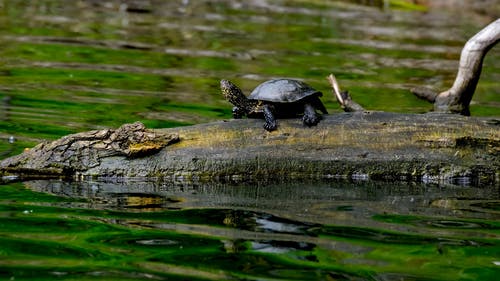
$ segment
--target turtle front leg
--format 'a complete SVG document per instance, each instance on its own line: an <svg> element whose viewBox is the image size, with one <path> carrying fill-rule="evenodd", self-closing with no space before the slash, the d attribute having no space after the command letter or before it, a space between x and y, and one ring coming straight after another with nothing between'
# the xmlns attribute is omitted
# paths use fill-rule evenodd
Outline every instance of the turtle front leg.
<svg viewBox="0 0 500 281"><path fill-rule="evenodd" d="M263 113L265 121L265 124L263 125L264 129L268 131L272 131L277 129L277 122L273 112L274 110L273 106L271 105L265 104L267 105L263 105Z"/></svg>
<svg viewBox="0 0 500 281"><path fill-rule="evenodd" d="M303 121L304 125L310 126L314 126L318 124L321 118L316 112L315 107L308 103L307 102L304 106L304 110Z"/></svg>

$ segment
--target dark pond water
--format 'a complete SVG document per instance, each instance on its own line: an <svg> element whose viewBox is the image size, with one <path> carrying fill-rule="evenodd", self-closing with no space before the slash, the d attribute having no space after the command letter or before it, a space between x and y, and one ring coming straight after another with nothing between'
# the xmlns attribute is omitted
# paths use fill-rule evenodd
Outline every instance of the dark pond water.
<svg viewBox="0 0 500 281"><path fill-rule="evenodd" d="M220 78L232 79L247 93L260 82L273 77L290 77L302 79L325 93L323 101L332 114L339 111L325 78L330 72L336 75L343 89L348 89L355 100L368 109L418 113L430 111L431 105L412 96L408 89L414 86L427 85L440 89L447 89L454 80L461 48L468 38L498 16L500 3L496 1L477 1L485 4L441 6L429 9L396 1L267 1L263 0L245 1L98 1L90 0L0 1L0 159L17 154L43 140L54 139L70 133L140 121L152 128L180 126L230 118L231 107L220 95L218 87ZM93 182L74 183L38 181L0 185L0 280L389 280L494 280L500 273L500 197L498 187L449 185L439 186L386 183L317 182L239 185L130 182L125 183ZM477 116L499 116L500 53L495 47L488 54L471 110Z"/></svg>
<svg viewBox="0 0 500 281"><path fill-rule="evenodd" d="M3 185L0 191L0 280L25 280L314 280L495 280L500 272L500 194L498 188L397 184L333 182L314 182L236 186L222 184L198 185L137 182L90 182L68 183L57 181L34 181L21 184Z"/></svg>

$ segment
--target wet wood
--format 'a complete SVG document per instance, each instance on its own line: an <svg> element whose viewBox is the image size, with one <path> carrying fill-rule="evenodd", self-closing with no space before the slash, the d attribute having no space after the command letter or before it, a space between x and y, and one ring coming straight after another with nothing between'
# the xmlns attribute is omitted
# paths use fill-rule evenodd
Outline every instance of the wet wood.
<svg viewBox="0 0 500 281"><path fill-rule="evenodd" d="M115 130L111 129L87 132L67 136L51 143L43 143L20 155L0 161L0 173L4 179L24 179L46 177L63 177L73 179L92 178L96 179L145 178L163 181L273 181L336 178L362 180L386 180L436 182L452 182L459 180L477 184L493 184L499 182L500 158L500 120L488 118L475 118L446 114L399 114L379 112L356 112L328 115L315 127L304 127L300 119L278 119L278 129L273 132L264 131L261 119L243 119L166 129L147 129L141 123L127 124Z"/></svg>

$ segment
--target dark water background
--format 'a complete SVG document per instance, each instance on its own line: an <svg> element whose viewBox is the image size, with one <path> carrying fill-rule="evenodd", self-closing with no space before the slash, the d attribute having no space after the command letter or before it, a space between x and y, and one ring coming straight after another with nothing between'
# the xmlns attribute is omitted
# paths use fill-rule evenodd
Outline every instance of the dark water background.
<svg viewBox="0 0 500 281"><path fill-rule="evenodd" d="M420 113L430 111L431 105L412 96L408 89L414 86L428 85L440 90L450 87L455 77L460 51L466 40L499 15L499 1L456 1L470 4L434 6L426 11L423 6L399 5L402 1L111 1L0 1L0 159L19 153L26 147L71 133L141 121L151 128L181 126L230 118L231 107L219 94L218 81L222 78L231 79L247 93L260 82L275 77L301 78L326 94L322 99L331 113L339 112L325 78L330 72L336 75L343 89L348 89L355 100L368 109ZM469 186L467 181L438 185L333 181L325 182L261 183L248 185L144 182L86 182L78 183L36 181L0 185L0 280L389 280L494 280L500 273L500 194L497 186ZM488 54L471 109L475 116L499 116L500 55L496 46Z"/></svg>
<svg viewBox="0 0 500 281"><path fill-rule="evenodd" d="M3 185L0 192L0 278L7 280L13 276L17 280L315 280L496 280L500 270L500 196L498 188L449 185L440 186L398 183L342 182L304 182L250 185L161 183L155 182L90 182L32 181L18 184Z"/></svg>

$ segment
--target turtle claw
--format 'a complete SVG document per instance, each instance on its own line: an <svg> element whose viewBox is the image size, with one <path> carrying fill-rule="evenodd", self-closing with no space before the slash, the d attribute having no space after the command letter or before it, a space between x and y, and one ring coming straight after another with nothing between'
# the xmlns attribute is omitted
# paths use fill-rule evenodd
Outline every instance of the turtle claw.
<svg viewBox="0 0 500 281"><path fill-rule="evenodd" d="M275 122L266 122L265 124L264 122L263 128L268 131L270 132L276 130L277 128L277 123Z"/></svg>
<svg viewBox="0 0 500 281"><path fill-rule="evenodd" d="M274 106L272 105L267 104L263 105L263 113L265 121L264 126L263 126L265 130L269 131L269 132L277 129L277 122L274 116L273 109L274 111Z"/></svg>
<svg viewBox="0 0 500 281"><path fill-rule="evenodd" d="M321 119L321 116L317 114L314 107L310 104L305 104L304 109L304 114L302 119L304 124L305 125L309 127L317 125Z"/></svg>
<svg viewBox="0 0 500 281"><path fill-rule="evenodd" d="M309 127L317 125L321 119L321 117L316 114L310 115L306 115L308 114L304 115L302 119L304 124L305 125Z"/></svg>

